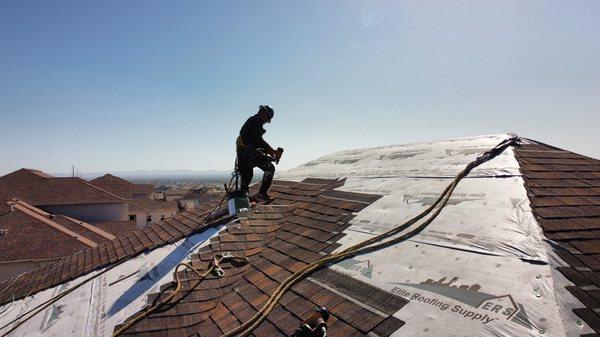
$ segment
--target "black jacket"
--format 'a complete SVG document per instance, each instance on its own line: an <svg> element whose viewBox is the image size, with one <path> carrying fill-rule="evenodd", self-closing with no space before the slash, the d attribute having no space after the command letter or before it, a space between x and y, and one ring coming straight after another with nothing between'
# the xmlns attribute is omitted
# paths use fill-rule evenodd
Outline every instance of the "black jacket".
<svg viewBox="0 0 600 337"><path fill-rule="evenodd" d="M271 146L264 140L262 136L266 131L263 127L264 124L258 114L256 114L248 119L241 128L240 133L240 139L244 146L253 146L256 148L271 149Z"/></svg>

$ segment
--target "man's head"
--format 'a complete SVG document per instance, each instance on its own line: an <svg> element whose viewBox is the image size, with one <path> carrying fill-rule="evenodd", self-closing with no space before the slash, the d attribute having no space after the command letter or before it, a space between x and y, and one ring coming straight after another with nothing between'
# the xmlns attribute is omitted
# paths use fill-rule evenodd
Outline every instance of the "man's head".
<svg viewBox="0 0 600 337"><path fill-rule="evenodd" d="M259 108L258 113L263 123L270 123L272 119L274 116L274 109L267 105L261 105Z"/></svg>

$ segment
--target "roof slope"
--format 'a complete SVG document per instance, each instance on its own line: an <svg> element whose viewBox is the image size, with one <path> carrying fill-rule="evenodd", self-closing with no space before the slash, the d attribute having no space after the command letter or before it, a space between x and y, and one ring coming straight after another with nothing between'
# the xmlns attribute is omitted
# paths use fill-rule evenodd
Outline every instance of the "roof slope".
<svg viewBox="0 0 600 337"><path fill-rule="evenodd" d="M17 199L14 199L3 204L2 211L0 211L0 228L5 234L0 241L2 249L0 253L0 261L37 260L55 259L69 255L86 248L95 246L101 242L115 238L111 231L107 231L94 225L61 215L53 215Z"/></svg>
<svg viewBox="0 0 600 337"><path fill-rule="evenodd" d="M228 252L249 257L251 262L241 268L226 266L226 276L221 279L208 279L171 309L150 317L133 327L129 333L147 336L173 334L193 334L197 332L204 336L218 335L256 310L278 283L302 266L339 247L336 241L345 235L341 233L353 217L352 213L360 210L379 198L375 195L365 195L332 191L344 181L310 179L300 183L276 181L273 187L278 202L270 206L263 206L255 213L211 240L211 244L193 256L192 264L201 267L217 252ZM333 313L330 323L335 329L331 336L361 336L369 332L385 337L400 328L404 323L391 315L405 304L406 300L337 273L331 271L313 274L312 279L301 282L284 298L281 304L256 331L261 336L286 336L317 305L326 305ZM213 202L196 211L180 213L175 217L135 232L128 236L109 241L0 284L0 303L36 293L86 274L93 270L128 259L144 251L151 250L206 228L197 228L217 203ZM187 281L193 281L192 273L184 272Z"/></svg>
<svg viewBox="0 0 600 337"><path fill-rule="evenodd" d="M597 274L594 229L587 228L598 216L589 198L570 199L558 194L545 196L538 193L597 193L592 176L567 177L564 173L596 172L596 161L556 149L549 150L529 144L505 152L472 171L456 188L439 217L417 235L399 244L333 264L295 285L253 335L257 336L285 336L317 305L326 305L333 313L329 336L444 336L449 334L483 337L491 334L507 336L570 336L591 333L596 327ZM192 213L186 212L128 236L103 244L0 285L0 303L8 303L13 292L19 299L31 292L47 291L17 302L4 323L21 312L80 282L64 283L96 269L93 282L21 327L20 333L72 331L72 335L94 335L89 326L108 335L128 318L136 317L146 305L165 298L172 291L173 269L188 258L194 267L205 268L215 252L230 252L250 258L248 264L224 264L225 278L210 277L199 284L190 269L179 272L185 290L177 295L175 302L139 322L127 331L128 336L217 336L247 320L280 282L294 271L332 250L338 251L395 227L431 206L459 170L510 135L494 135L348 151L326 156L279 175L273 185L273 204L258 206L240 220L230 221L222 213L209 231L203 221L216 202ZM554 236L569 249L556 251L570 266L566 267L553 251L558 246L545 238ZM63 313L60 322L51 327L46 318L58 311ZM100 275L103 266L115 266L117 262L125 262L107 275ZM531 176L558 172L560 177ZM548 228L569 223L579 227ZM559 202L579 204L569 206L550 204ZM585 182L585 191L574 185ZM564 190L551 184L567 184ZM547 163L534 163L536 156Z"/></svg>
<svg viewBox="0 0 600 337"><path fill-rule="evenodd" d="M557 268L575 285L566 287L586 308L572 310L596 331L600 335L600 161L564 150L542 144L526 144L516 148L516 156L521 166L527 191L533 211L547 238L556 241L560 247L555 251L569 266Z"/></svg>
<svg viewBox="0 0 600 337"><path fill-rule="evenodd" d="M15 278L0 282L0 305L14 299L19 299L36 293L82 276L94 270L114 264L136 256L145 251L154 249L180 239L206 227L203 221L218 202L212 202L196 210L179 213L174 217L132 232L125 236L118 237L113 240L108 240L100 243L96 246L84 249L75 254L60 259L59 261L47 264L42 267L23 274Z"/></svg>
<svg viewBox="0 0 600 337"><path fill-rule="evenodd" d="M118 237L125 236L138 229L135 221L116 221L112 222L106 222L94 223L94 226L112 234L113 235Z"/></svg>
<svg viewBox="0 0 600 337"><path fill-rule="evenodd" d="M33 260L41 260L58 258L72 254L89 246L84 243L36 218L15 208L14 210L0 216L0 229L5 230L5 234L0 239L0 261Z"/></svg>
<svg viewBox="0 0 600 337"><path fill-rule="evenodd" d="M152 315L130 328L124 335L139 336L220 336L249 319L264 303L268 297L283 280L304 266L339 247L338 241L353 215L380 197L378 196L332 191L344 181L308 179L301 182L275 181L272 190L275 201L267 206L260 206L246 218L241 218L239 226L231 226L211 240L211 244L201 249L197 255L192 256L191 264L199 268L206 268L215 253L229 252L236 256L249 257L249 263L245 265L227 265L224 278L211 277L197 284L197 276L189 270L180 272L185 286L169 309ZM293 287L276 308L253 333L258 336L287 336L311 313L315 306L326 306L331 312L329 336L363 336L370 333L383 337L387 337L405 323L392 316L408 301L334 271L321 271ZM171 286L167 283L159 296L168 296ZM155 301L159 294L153 294L148 298L149 303Z"/></svg>
<svg viewBox="0 0 600 337"><path fill-rule="evenodd" d="M36 170L25 169L21 169L0 177L0 201L7 201L13 198L20 198L32 205L39 206L43 206L67 204L111 203L116 203L125 202L121 198L97 187L79 178L65 177L53 177Z"/></svg>
<svg viewBox="0 0 600 337"><path fill-rule="evenodd" d="M146 211L151 211L168 210L172 211L177 209L178 211L177 202L173 201L158 200L148 199L137 199L129 202L130 206L130 210L136 210L140 209Z"/></svg>
<svg viewBox="0 0 600 337"><path fill-rule="evenodd" d="M127 199L133 199L134 195L143 194L152 194L154 187L151 185L141 185L135 184L129 181L119 177L109 174L104 174L106 175L97 178L90 181L90 183L98 187L117 195L122 198Z"/></svg>

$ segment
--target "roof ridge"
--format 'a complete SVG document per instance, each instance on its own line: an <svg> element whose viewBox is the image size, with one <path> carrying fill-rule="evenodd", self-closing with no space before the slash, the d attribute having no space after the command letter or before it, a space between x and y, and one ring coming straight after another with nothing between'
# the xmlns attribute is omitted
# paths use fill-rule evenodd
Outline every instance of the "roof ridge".
<svg viewBox="0 0 600 337"><path fill-rule="evenodd" d="M14 198L10 201L20 204L24 207L25 207L34 212L40 215L45 216L49 216L53 215L51 214L30 204L24 201L19 198Z"/></svg>
<svg viewBox="0 0 600 337"><path fill-rule="evenodd" d="M103 189L83 179L78 177L74 177L74 179L77 179L82 182L90 186L107 194L114 197L119 199L124 202L128 201L127 200L110 192Z"/></svg>
<svg viewBox="0 0 600 337"><path fill-rule="evenodd" d="M98 181L101 179L106 177L110 178L114 178L119 181L127 183L132 186L136 186L136 184L128 180L112 174L108 173L105 174L105 175L98 177L90 181L90 182L94 181Z"/></svg>
<svg viewBox="0 0 600 337"><path fill-rule="evenodd" d="M37 169L26 168L22 168L25 170L33 174L42 178L53 178L55 177L47 173Z"/></svg>
<svg viewBox="0 0 600 337"><path fill-rule="evenodd" d="M528 138L522 137L520 139L524 139L534 144L535 145L545 146L553 150L565 152L568 152L576 155L595 160L600 160L596 158L578 153L573 151L560 148L540 141Z"/></svg>
<svg viewBox="0 0 600 337"><path fill-rule="evenodd" d="M68 216L64 215L59 215L82 227L109 240L113 240L117 237L95 226L84 221L72 218Z"/></svg>
<svg viewBox="0 0 600 337"><path fill-rule="evenodd" d="M200 209L180 213L173 217L134 231L126 235L117 237L112 240L103 241L93 247L89 247L61 258L57 261L48 263L9 279L0 282L0 303L2 304L13 299L19 299L47 289L72 279L80 277L100 268L120 263L126 258L134 257L144 252L152 251L172 242L194 234L201 228L206 229L221 222L224 218L225 210L214 215L212 223L204 224L205 220L209 217L218 200L213 200ZM60 272L66 264L70 273L55 275L49 274ZM194 217L187 217L191 213ZM47 278L53 280L48 282Z"/></svg>
<svg viewBox="0 0 600 337"><path fill-rule="evenodd" d="M52 227L78 241L88 246L95 247L99 244L94 241L63 226L56 222L33 210L31 205L17 199L16 201L9 201L8 204L14 206L14 208L29 216L46 224Z"/></svg>
<svg viewBox="0 0 600 337"><path fill-rule="evenodd" d="M586 287L590 285L600 286L600 279L595 274L600 266L600 241L595 233L600 227L600 160L528 139L530 142L515 148L515 158L523 175L523 181L530 207L537 224L541 227L544 237L553 241L552 250L564 263L557 268L560 273L573 284L565 287L584 306L571 311L584 321L596 332L600 332L600 313L595 312L596 306L593 301L588 300L592 294Z"/></svg>

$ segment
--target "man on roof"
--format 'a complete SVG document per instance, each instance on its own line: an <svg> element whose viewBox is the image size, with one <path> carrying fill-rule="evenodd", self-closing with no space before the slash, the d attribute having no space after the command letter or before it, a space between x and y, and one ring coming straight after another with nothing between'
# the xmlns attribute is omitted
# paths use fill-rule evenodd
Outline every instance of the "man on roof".
<svg viewBox="0 0 600 337"><path fill-rule="evenodd" d="M265 123L270 123L274 115L274 109L267 105L261 105L257 113L246 121L240 130L240 134L237 140L237 166L241 181L241 189L247 193L249 190L249 185L253 177L253 169L257 167L264 171L261 186L256 198L262 200L269 201L270 199L268 192L274 176L275 168L272 162L278 158L282 150L275 150L262 138L266 131L263 127Z"/></svg>

